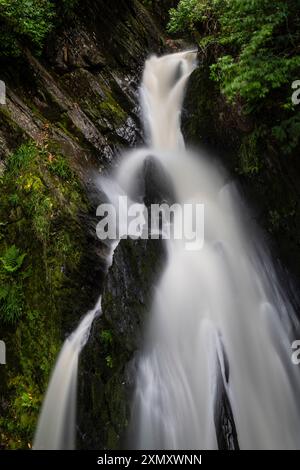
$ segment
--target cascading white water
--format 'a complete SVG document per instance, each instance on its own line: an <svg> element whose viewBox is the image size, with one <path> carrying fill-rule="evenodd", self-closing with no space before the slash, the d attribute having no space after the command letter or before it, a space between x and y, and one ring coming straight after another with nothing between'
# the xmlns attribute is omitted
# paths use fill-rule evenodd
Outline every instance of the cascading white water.
<svg viewBox="0 0 300 470"><path fill-rule="evenodd" d="M221 365L224 385L234 418L240 449L300 449L300 407L297 401L300 385L298 370L291 362L291 336L293 323L297 323L292 306L284 295L269 257L234 185L225 183L223 174L203 155L195 155L185 150L180 129L180 114L185 84L194 67L195 52L184 52L158 58L153 56L146 62L142 88L145 118L152 148L150 153L159 159L171 177L178 203L197 202L205 205L205 239L203 250L187 251L183 240L166 240L168 255L167 265L158 286L152 308L143 351L138 361L137 376L132 412L133 445L138 448L151 449L217 449L217 440L214 419L214 407L216 402L217 362ZM134 178L134 171L149 152L138 151L121 166L118 177L124 187L129 187ZM225 361L228 369L225 375Z"/></svg>
<svg viewBox="0 0 300 470"><path fill-rule="evenodd" d="M75 331L66 340L63 346L54 369L42 408L34 441L33 450L70 450L75 449L76 413L77 379L78 375L78 361L80 353L88 340L91 326L96 316L100 314L100 310L101 300L99 299L94 309L88 312L84 317Z"/></svg>
<svg viewBox="0 0 300 470"><path fill-rule="evenodd" d="M172 181L178 203L205 204L205 241L202 250L187 251L185 240L165 240L168 257L167 264L157 287L145 336L145 345L138 360L136 384L132 407L132 438L134 447L148 449L213 449L218 447L215 423L215 412L218 382L220 374L233 415L240 449L300 449L300 407L297 402L300 385L298 370L291 362L291 340L294 326L299 326L292 306L284 293L266 249L234 185L225 182L223 172L203 154L195 154L186 150L180 127L180 117L185 85L195 66L196 52L188 51L158 58L153 56L146 63L141 91L146 130L149 136L149 148L132 151L122 162L114 180L99 179L99 185L112 204L118 206L118 196L129 194L136 183L137 174L147 156L154 155L164 167ZM78 357L88 338L91 325L100 307L99 302L94 310L88 313L72 336L66 341L58 359L44 402L34 443L34 449L71 449L75 444L76 389ZM110 246L116 248L118 240Z"/></svg>

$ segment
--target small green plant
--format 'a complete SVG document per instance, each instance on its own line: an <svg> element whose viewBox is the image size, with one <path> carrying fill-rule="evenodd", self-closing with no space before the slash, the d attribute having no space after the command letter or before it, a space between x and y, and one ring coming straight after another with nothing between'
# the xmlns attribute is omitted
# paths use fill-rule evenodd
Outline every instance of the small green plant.
<svg viewBox="0 0 300 470"><path fill-rule="evenodd" d="M24 377L18 376L8 382L10 389L14 389L16 393L16 397L13 404L15 412L15 417L19 431L24 432L33 432L36 425L36 416L40 408L41 400L41 396L37 387L33 384L24 382Z"/></svg>
<svg viewBox="0 0 300 470"><path fill-rule="evenodd" d="M100 336L101 340L106 347L111 345L113 341L113 336L111 331L109 330L103 330L100 332Z"/></svg>
<svg viewBox="0 0 300 470"><path fill-rule="evenodd" d="M12 206L16 206L18 205L20 201L19 196L17 193L15 193L11 194L12 195L8 196L8 198L9 201Z"/></svg>
<svg viewBox="0 0 300 470"><path fill-rule="evenodd" d="M105 356L107 357L105 358L107 367L109 367L111 370L114 366L113 361L113 359L111 355L107 355L109 356Z"/></svg>
<svg viewBox="0 0 300 470"><path fill-rule="evenodd" d="M7 170L12 174L16 174L20 172L20 170L24 170L28 168L32 163L36 157L38 152L37 145L32 142L28 142L30 143L23 144L13 153L9 157L7 163Z"/></svg>
<svg viewBox="0 0 300 470"><path fill-rule="evenodd" d="M48 242L51 234L52 222L58 214L61 207L63 197L67 196L68 200L67 208L70 212L76 209L81 200L78 193L79 185L75 174L69 166L68 161L63 155L50 151L47 144L43 145L38 145L34 142L30 141L20 146L20 147L8 157L7 162L6 169L3 175L2 183L11 193L7 198L11 206L16 207L24 214L26 218L30 218L37 237L43 243ZM54 181L49 185L49 181L53 180L53 176L57 177L59 181ZM52 190L54 185L57 189L56 194ZM60 199L56 197L57 193L60 193ZM68 185L64 184L66 181Z"/></svg>
<svg viewBox="0 0 300 470"><path fill-rule="evenodd" d="M0 259L1 263L0 268L0 319L7 324L15 324L22 315L24 307L24 303L23 280L28 276L29 272L28 270L21 270L26 254L21 252L15 245L13 245L6 249L3 255Z"/></svg>
<svg viewBox="0 0 300 470"><path fill-rule="evenodd" d="M21 251L14 245L13 245L7 249L2 257L0 257L4 271L8 272L9 273L13 273L19 270L21 267L26 256L26 253L21 253Z"/></svg>
<svg viewBox="0 0 300 470"><path fill-rule="evenodd" d="M22 286L15 283L10 284L4 284L0 285L0 318L4 323L13 325L17 322L22 315L24 306L24 296Z"/></svg>
<svg viewBox="0 0 300 470"><path fill-rule="evenodd" d="M48 165L50 172L64 180L67 180L72 178L73 177L73 173L68 164L68 163L64 157L60 155L56 155L55 157L51 158Z"/></svg>

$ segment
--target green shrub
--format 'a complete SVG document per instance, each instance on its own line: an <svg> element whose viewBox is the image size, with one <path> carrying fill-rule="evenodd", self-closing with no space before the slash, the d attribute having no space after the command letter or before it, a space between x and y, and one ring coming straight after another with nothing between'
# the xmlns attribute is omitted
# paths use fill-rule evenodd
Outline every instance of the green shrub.
<svg viewBox="0 0 300 470"><path fill-rule="evenodd" d="M263 121L269 129L269 140L276 139L280 145L281 151L290 154L299 144L300 134L299 129L300 113L291 100L292 92L291 83L299 77L300 65L299 45L300 41L300 0L248 0L181 0L177 8L170 11L169 31L193 35L200 47L205 63L210 69L210 78L216 83L229 104L239 109L242 113L252 115L254 121Z"/></svg>
<svg viewBox="0 0 300 470"><path fill-rule="evenodd" d="M104 346L107 347L111 345L113 341L113 336L111 330L103 330L100 332L100 336L102 343L103 341Z"/></svg>
<svg viewBox="0 0 300 470"><path fill-rule="evenodd" d="M34 46L41 48L45 37L49 33L53 26L52 21L55 13L53 3L47 0L0 0L0 20L6 27L6 36L10 34L13 46L13 51L16 53L19 49L17 39L27 38Z"/></svg>
<svg viewBox="0 0 300 470"><path fill-rule="evenodd" d="M169 32L193 32L195 29L198 22L205 19L207 14L212 8L209 1L189 0L181 0L176 8L172 8L170 11L170 20L168 26Z"/></svg>
<svg viewBox="0 0 300 470"><path fill-rule="evenodd" d="M199 45L207 47L211 44L218 44L217 60L211 67L213 80L218 81L222 91L230 101L234 102L240 97L250 104L257 104L272 91L292 82L297 77L300 66L300 56L297 48L300 38L300 18L299 14L300 0L291 1L257 0L246 1L242 0L181 0L177 9L172 9L170 13L169 32L179 31L184 32L197 30L202 33ZM288 99L290 100L290 89Z"/></svg>
<svg viewBox="0 0 300 470"><path fill-rule="evenodd" d="M61 22L72 13L74 8L79 0L63 0L59 1L53 0L0 0L0 56L16 56L20 54L23 45L33 46L36 50L40 51L49 32L54 28L57 23Z"/></svg>

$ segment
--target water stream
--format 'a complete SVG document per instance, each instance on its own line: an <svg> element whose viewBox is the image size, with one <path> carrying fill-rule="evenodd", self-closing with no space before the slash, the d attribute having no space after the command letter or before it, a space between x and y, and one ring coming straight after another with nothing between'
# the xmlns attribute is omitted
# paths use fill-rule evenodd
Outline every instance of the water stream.
<svg viewBox="0 0 300 470"><path fill-rule="evenodd" d="M141 98L148 141L148 146L125 155L112 183L106 183L107 196L112 201L120 194L130 193L137 174L147 156L154 155L170 176L178 203L205 204L205 240L202 249L188 251L184 240L165 240L168 260L156 291L149 317L143 350L139 354L135 392L133 400L130 437L133 447L144 449L214 449L220 447L217 428L220 421L220 408L225 399L232 423L226 437L230 445L244 449L300 449L300 408L297 397L300 390L300 377L291 361L291 345L293 332L298 323L294 310L281 285L267 250L255 225L234 184L228 182L223 171L213 158L186 149L180 127L180 117L186 82L196 66L196 52L188 51L160 57L153 56L146 61L141 90ZM74 448L76 388L78 356L88 337L88 332L99 306L88 313L73 335L65 342L56 365L44 403L34 443L34 449L49 449Z"/></svg>
<svg viewBox="0 0 300 470"><path fill-rule="evenodd" d="M134 447L144 449L214 449L218 447L216 424L216 409L219 401L226 398L232 413L239 447L243 449L291 449L300 447L300 410L298 396L300 386L298 370L291 362L291 336L293 324L297 322L293 308L283 293L271 261L258 232L234 184L227 183L222 172L213 160L200 153L196 155L185 149L179 121L185 82L195 67L193 53L187 52L148 60L145 67L142 90L145 117L153 154L159 159L171 177L178 203L203 203L205 208L205 241L202 250L188 251L183 240L167 240L168 262L157 289L147 328L145 345L139 360L132 421ZM221 380L223 384L223 397L218 396L217 382Z"/></svg>
<svg viewBox="0 0 300 470"><path fill-rule="evenodd" d="M101 299L99 299L94 309L88 312L84 317L75 331L65 341L56 363L43 404L35 436L33 450L75 450L76 434L77 383L78 373L78 362L80 353L88 340L91 326L94 320L100 313L101 303Z"/></svg>

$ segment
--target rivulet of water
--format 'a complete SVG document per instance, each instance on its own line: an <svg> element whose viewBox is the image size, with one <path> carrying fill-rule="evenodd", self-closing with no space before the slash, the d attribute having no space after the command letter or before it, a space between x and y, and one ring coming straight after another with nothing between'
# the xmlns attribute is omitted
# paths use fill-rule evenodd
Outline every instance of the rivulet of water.
<svg viewBox="0 0 300 470"><path fill-rule="evenodd" d="M35 436L33 450L70 450L75 449L76 433L77 382L78 372L78 361L81 350L85 345L88 339L92 323L96 316L100 314L100 298L94 309L86 314L75 331L66 340L63 346L54 369L43 404Z"/></svg>

